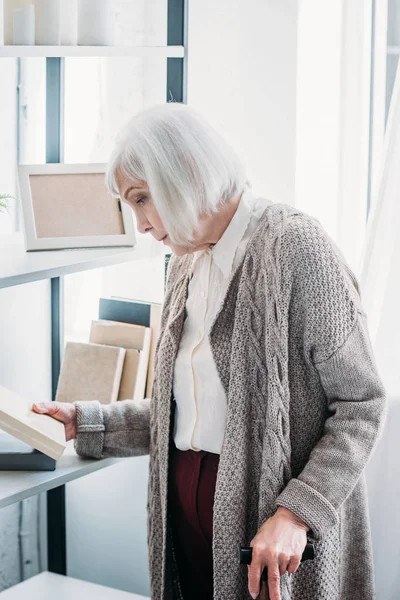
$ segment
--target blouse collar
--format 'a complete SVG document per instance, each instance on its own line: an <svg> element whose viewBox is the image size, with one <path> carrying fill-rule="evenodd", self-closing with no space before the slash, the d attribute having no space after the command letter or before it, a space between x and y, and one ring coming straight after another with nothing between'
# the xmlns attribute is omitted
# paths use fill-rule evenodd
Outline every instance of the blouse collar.
<svg viewBox="0 0 400 600"><path fill-rule="evenodd" d="M211 253L213 260L220 270L225 278L229 278L231 274L234 260L237 249L244 236L251 219L256 197L252 192L250 188L246 188L243 192L237 208L234 215L219 241L211 248L199 251L194 253L194 259L192 265L192 271L198 259L206 253Z"/></svg>

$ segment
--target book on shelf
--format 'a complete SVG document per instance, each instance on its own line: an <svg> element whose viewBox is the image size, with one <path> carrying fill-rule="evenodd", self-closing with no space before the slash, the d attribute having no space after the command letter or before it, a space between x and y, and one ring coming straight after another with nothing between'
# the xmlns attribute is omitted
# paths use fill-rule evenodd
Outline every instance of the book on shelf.
<svg viewBox="0 0 400 600"><path fill-rule="evenodd" d="M129 399L140 400L145 397L145 392L150 351L151 344L152 332L149 327L122 322L99 319L91 322L90 341L92 343L123 347L126 351L125 358L118 396L118 400L124 400Z"/></svg>
<svg viewBox="0 0 400 600"><path fill-rule="evenodd" d="M67 342L62 362L56 395L56 401L65 402L96 400L103 404L109 404L117 401L126 350L120 347L102 345L91 343Z"/></svg>
<svg viewBox="0 0 400 600"><path fill-rule="evenodd" d="M150 352L145 395L149 399L152 394L154 375L155 350L160 330L162 309L162 304L158 303L145 302L122 297L112 296L105 298L100 298L99 303L99 319L122 322L149 327L152 331Z"/></svg>
<svg viewBox="0 0 400 600"><path fill-rule="evenodd" d="M0 429L35 449L56 460L60 458L66 447L65 428L64 424L48 415L35 413L32 409L33 402L0 385Z"/></svg>

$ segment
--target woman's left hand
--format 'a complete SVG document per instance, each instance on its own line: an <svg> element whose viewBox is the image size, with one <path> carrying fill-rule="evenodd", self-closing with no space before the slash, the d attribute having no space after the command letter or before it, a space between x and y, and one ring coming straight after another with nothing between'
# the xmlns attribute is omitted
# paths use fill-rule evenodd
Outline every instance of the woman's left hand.
<svg viewBox="0 0 400 600"><path fill-rule="evenodd" d="M260 592L260 579L265 566L268 570L268 585L270 600L281 600L280 591L280 576L287 572L294 573L300 564L301 557L306 545L308 526L289 510L279 506L277 512L263 524L250 544L252 548L252 561L248 568L248 586L250 594L255 599Z"/></svg>

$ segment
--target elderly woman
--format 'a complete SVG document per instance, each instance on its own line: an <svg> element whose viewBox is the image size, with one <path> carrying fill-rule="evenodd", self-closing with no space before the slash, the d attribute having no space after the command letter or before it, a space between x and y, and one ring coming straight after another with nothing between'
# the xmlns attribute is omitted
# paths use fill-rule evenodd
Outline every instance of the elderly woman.
<svg viewBox="0 0 400 600"><path fill-rule="evenodd" d="M133 209L140 233L147 233L172 249L160 335L157 344L153 398L138 402L130 400L103 406L96 399L68 404L48 403L34 408L64 422L68 439L74 438L77 454L96 457L150 455L148 502L148 535L152 600L242 600L259 596L277 600L372 600L375 596L364 470L381 428L385 405L385 392L377 370L356 278L318 220L289 205L271 202L252 193L243 167L230 146L194 111L185 105L169 104L148 109L134 117L119 139L109 165L108 187ZM238 564L237 544L253 546L251 566ZM315 560L299 563L308 539L315 544ZM264 583L261 576L265 566L269 575Z"/></svg>

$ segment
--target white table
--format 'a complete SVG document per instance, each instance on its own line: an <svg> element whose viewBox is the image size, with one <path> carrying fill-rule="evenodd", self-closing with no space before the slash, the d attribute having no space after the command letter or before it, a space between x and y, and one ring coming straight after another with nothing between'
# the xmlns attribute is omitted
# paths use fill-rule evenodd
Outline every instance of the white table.
<svg viewBox="0 0 400 600"><path fill-rule="evenodd" d="M148 598L134 594L91 583L46 571L12 587L1 593L2 600L81 600L149 600Z"/></svg>

